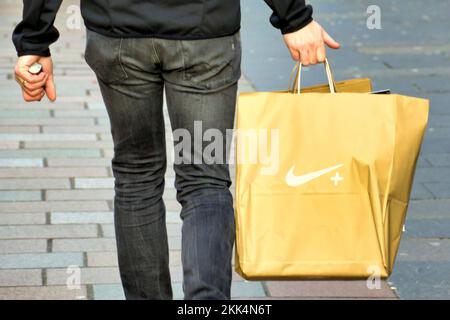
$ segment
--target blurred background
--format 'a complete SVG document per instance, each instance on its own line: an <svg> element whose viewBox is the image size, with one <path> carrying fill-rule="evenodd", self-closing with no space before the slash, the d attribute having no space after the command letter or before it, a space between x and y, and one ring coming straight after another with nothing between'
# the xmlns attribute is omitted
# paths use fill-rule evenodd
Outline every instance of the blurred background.
<svg viewBox="0 0 450 320"><path fill-rule="evenodd" d="M22 2L15 0L0 0L0 299L123 299L117 268L112 212L113 184L110 162L113 152L108 118L93 74L84 61L85 33L79 10L79 1L65 0L57 18L61 39L51 47L54 61L58 99L56 103L47 102L24 104L13 76L16 53L11 41L12 29L20 21ZM235 274L232 289L233 298L301 299L305 298L418 299L450 299L450 106L450 0L419 1L311 0L314 10L314 17L343 47L337 51L329 51L329 58L336 81L357 77L371 77L375 89L389 89L393 92L430 99L431 107L429 125L419 161L404 234L393 275L377 290L368 290L365 281L295 281L247 282ZM278 31L268 23L270 11L262 0L242 0L243 76L240 83L240 91L269 91L287 88L290 73L294 65ZM175 298L182 298L181 278L179 205L175 201L172 169L168 166L165 197L168 210L167 219L171 253L170 259ZM303 80L306 86L326 82L322 65L305 69Z"/></svg>

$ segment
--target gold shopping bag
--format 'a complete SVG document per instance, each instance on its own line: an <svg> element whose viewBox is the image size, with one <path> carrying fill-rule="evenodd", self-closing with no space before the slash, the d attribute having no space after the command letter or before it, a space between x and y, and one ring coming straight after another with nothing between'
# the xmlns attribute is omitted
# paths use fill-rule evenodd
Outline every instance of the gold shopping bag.
<svg viewBox="0 0 450 320"><path fill-rule="evenodd" d="M363 80L365 88L358 86L353 93L351 86L345 90L333 81L329 65L325 63L331 93L315 93L309 89L300 91L301 65L291 92L262 92L244 93L239 96L237 111L236 148L236 194L235 199L236 235L235 268L238 273L248 280L328 278L367 278L371 276L388 277L393 268L404 224L415 168L428 119L428 100L394 94L382 95L363 93L371 90L369 79Z"/></svg>

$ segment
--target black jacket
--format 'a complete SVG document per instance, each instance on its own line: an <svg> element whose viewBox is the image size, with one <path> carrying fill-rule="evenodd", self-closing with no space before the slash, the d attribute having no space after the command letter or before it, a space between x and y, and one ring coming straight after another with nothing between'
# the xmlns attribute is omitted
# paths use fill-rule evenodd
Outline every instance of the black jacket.
<svg viewBox="0 0 450 320"><path fill-rule="evenodd" d="M87 28L105 35L115 37L153 37L175 39L190 39L213 38L232 34L238 31L240 27L240 0L81 0L81 11ZM13 33L13 40L19 56L24 55L33 55L50 56L49 45L57 40L59 36L57 29L53 26L56 14L63 0L23 0L24 5L22 22L18 24ZM280 29L282 33L289 33L300 29L312 21L312 7L305 4L305 0L264 0L273 11L270 20L273 26Z"/></svg>

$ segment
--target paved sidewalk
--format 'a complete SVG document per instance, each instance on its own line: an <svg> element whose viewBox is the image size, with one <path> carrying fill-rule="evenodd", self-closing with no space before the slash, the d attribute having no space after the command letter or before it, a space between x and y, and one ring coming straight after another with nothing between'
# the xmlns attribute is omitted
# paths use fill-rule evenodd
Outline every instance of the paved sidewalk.
<svg viewBox="0 0 450 320"><path fill-rule="evenodd" d="M0 299L123 299L117 268L112 212L113 182L110 161L113 154L108 118L93 74L83 60L84 30L69 30L66 23L72 14L66 9L79 1L66 0L57 20L61 36L60 41L52 47L58 94L58 103L24 104L11 72L15 61L15 52L10 40L11 31L20 16L20 2L13 0L0 0L0 257ZM424 80L420 83L436 100L435 112L431 119L434 130L425 147L426 157L421 159L408 228L408 233L399 258L399 273L394 274L396 287L405 288L405 297L409 297L408 290L417 288L412 284L418 280L414 273L429 272L429 277L434 279L427 292L445 292L448 288L448 277L443 281L434 271L448 270L449 254L450 198L450 150L448 146L449 126L449 112L444 105L449 99L447 68L439 69L429 63L425 67L431 68L428 76L437 87L430 87L430 83ZM267 88L285 82L283 71L292 65L279 38L267 24L268 9L252 0L243 0L244 71L247 78L241 80L240 91ZM317 281L247 282L235 274L232 290L233 298L362 298L391 299L397 297L386 282L380 290L368 290L364 281ZM366 68L375 75L378 86L403 89L416 88L414 78L409 76L412 65L417 69L418 55L408 55L405 60L400 58L400 52L409 52L407 44L394 48L386 41L368 48L355 45L349 52L351 58L360 57L361 69ZM181 278L179 205L175 200L175 191L173 187L173 170L168 165L165 199L168 211L167 222L170 244L170 260L175 298L182 298ZM341 21L344 14L335 9L335 1L315 1L326 22ZM81 289L71 289L66 286L79 266L81 273ZM434 57L440 61L447 61L450 49L436 44L434 48L443 53ZM395 66L392 77L384 78L384 58ZM342 69L342 76L353 76L362 70ZM263 40L278 41L279 45L264 47ZM377 61L367 58L382 49ZM363 1L355 1L364 15ZM363 35L352 42L365 41ZM420 95L425 91L414 91L410 94ZM350 0L342 2L348 6ZM406 81L397 82L400 77Z"/></svg>

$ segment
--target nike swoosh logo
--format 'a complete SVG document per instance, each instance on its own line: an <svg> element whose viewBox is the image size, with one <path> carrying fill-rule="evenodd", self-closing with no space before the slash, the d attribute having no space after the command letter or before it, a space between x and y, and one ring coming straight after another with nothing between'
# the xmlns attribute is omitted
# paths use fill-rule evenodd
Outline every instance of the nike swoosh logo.
<svg viewBox="0 0 450 320"><path fill-rule="evenodd" d="M339 168L343 166L343 164L339 164L339 165L312 172L299 176L295 176L294 171L295 166L292 166L285 178L286 183L290 186L293 187L299 186L309 182L323 175Z"/></svg>

